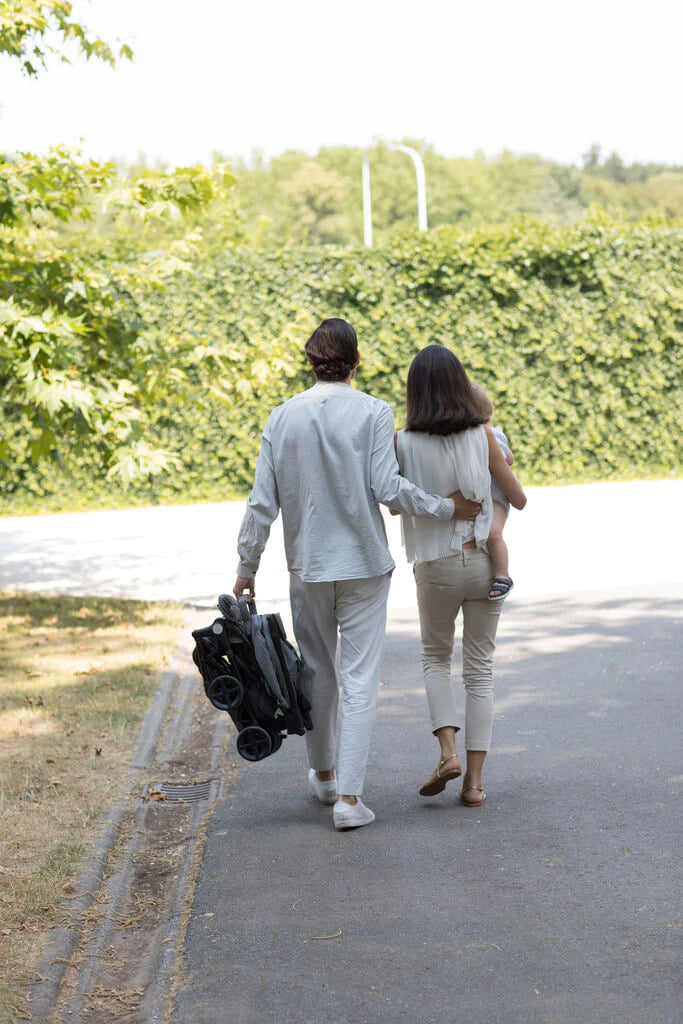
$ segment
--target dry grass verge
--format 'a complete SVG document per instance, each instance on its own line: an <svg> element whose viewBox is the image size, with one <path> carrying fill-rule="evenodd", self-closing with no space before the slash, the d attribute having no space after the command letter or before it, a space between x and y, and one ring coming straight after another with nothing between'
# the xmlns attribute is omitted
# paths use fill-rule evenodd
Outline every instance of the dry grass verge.
<svg viewBox="0 0 683 1024"><path fill-rule="evenodd" d="M15 1021L22 1018L22 993L45 931L55 922L60 901L69 894L80 861L95 836L99 815L117 796L160 672L176 644L182 615L178 606L108 599L0 594L0 633L3 639L0 654L0 1021Z"/></svg>

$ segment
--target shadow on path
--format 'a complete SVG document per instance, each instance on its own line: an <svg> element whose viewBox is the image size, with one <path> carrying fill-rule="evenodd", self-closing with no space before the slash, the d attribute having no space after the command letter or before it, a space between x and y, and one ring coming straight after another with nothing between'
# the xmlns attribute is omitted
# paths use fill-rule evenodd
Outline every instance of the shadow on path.
<svg viewBox="0 0 683 1024"><path fill-rule="evenodd" d="M411 1022L479 1024L677 1022L673 859L676 828L673 799L683 778L675 761L675 728L680 657L680 607L668 602L606 600L580 605L539 603L505 608L496 674L497 716L485 783L489 797L483 810L467 809L457 802L457 781L431 802L416 793L435 763L437 747L428 729L414 620L397 621L387 639L381 700L365 797L378 816L375 824L353 833L334 833L330 812L306 793L304 741L291 737L277 755L255 766L241 763L239 780L214 813L195 897L174 1024L256 1024L273 1019L288 1024Z"/></svg>

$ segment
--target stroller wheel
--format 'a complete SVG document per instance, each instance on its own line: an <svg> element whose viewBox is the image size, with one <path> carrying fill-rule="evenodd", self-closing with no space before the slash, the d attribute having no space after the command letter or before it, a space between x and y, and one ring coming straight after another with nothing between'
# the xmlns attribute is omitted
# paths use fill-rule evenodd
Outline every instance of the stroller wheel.
<svg viewBox="0 0 683 1024"><path fill-rule="evenodd" d="M274 753L281 748L283 737L282 733L273 730L269 730L272 746L271 753Z"/></svg>
<svg viewBox="0 0 683 1024"><path fill-rule="evenodd" d="M229 675L217 676L208 686L207 694L211 702L218 710L229 711L235 709L241 704L244 694L243 686L238 679Z"/></svg>
<svg viewBox="0 0 683 1024"><path fill-rule="evenodd" d="M273 745L270 732L258 726L248 726L239 733L236 742L238 753L245 759L249 761L258 761L263 759L271 753Z"/></svg>

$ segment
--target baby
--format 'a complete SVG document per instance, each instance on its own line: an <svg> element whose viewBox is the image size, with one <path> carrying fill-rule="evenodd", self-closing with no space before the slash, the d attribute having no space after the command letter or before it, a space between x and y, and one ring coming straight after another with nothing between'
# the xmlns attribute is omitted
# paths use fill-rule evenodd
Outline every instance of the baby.
<svg viewBox="0 0 683 1024"><path fill-rule="evenodd" d="M513 582L509 575L508 562L508 549L503 536L503 530L509 513L510 503L497 482L495 476L491 477L491 495L493 503L493 517L487 544L492 563L494 577L488 596L491 601L502 601L510 592L513 586ZM491 424L494 409L493 402L479 385L473 384L482 415L486 417L487 423L491 428L507 464L512 466L514 458L507 443L507 439L501 428Z"/></svg>

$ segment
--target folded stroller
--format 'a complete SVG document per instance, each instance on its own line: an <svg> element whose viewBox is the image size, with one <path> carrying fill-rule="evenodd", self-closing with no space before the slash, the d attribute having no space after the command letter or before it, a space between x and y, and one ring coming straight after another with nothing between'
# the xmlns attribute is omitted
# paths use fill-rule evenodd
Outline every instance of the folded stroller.
<svg viewBox="0 0 683 1024"><path fill-rule="evenodd" d="M279 749L286 734L302 735L312 728L310 704L302 688L303 663L295 648L289 643L279 614L258 615L254 600L244 596L237 600L231 595L224 594L217 599L221 615L210 626L192 631L195 644L193 659L202 676L205 693L215 708L228 712L238 731L237 750L248 761L262 760Z"/></svg>

